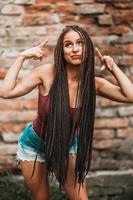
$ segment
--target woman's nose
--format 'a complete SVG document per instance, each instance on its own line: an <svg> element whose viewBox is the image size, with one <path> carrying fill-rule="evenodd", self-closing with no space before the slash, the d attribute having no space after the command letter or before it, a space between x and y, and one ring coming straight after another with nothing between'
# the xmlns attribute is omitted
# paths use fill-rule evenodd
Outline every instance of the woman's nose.
<svg viewBox="0 0 133 200"><path fill-rule="evenodd" d="M75 52L79 50L77 45L75 45L77 44L73 45L73 51Z"/></svg>

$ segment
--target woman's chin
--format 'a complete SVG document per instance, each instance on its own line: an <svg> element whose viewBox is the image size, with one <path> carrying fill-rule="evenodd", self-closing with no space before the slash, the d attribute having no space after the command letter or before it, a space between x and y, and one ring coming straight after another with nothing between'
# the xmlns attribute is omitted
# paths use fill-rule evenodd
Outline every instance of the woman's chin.
<svg viewBox="0 0 133 200"><path fill-rule="evenodd" d="M75 60L70 62L71 65L76 66L81 64L81 60L76 60L75 58Z"/></svg>

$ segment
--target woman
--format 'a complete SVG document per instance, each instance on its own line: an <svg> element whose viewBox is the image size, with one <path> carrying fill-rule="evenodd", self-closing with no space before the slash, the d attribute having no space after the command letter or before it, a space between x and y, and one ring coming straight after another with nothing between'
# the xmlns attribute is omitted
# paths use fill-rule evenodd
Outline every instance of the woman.
<svg viewBox="0 0 133 200"><path fill-rule="evenodd" d="M92 42L87 32L80 27L75 25L73 26L68 26L64 29L59 37L55 50L54 59L54 64L46 64L36 68L18 82L16 81L24 60L31 58L38 59L42 59L44 55L44 49L47 42L46 40L37 46L21 52L16 61L7 73L0 91L0 96L6 99L20 97L30 92L37 86L39 91L38 108L38 113L36 118L33 123L27 126L22 133L19 139L19 149L17 153L20 160L21 167L26 183L32 194L35 200L46 200L50 199L49 195L48 178L49 173L54 173L59 181L60 185L65 191L71 200L88 200L86 188L85 177L89 170L91 158L92 143L95 111L95 100L96 94L100 95L115 101L124 102L133 102L133 85L125 75L118 67L110 56L102 56L98 49L95 49L102 64L102 70L106 68L110 71L118 82L118 86L114 85L103 78L95 77L94 72L94 50Z"/></svg>

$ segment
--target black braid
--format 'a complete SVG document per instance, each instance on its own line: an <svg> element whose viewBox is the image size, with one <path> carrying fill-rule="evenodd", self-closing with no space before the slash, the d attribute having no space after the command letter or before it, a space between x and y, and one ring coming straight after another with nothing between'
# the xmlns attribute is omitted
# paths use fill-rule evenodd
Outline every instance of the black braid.
<svg viewBox="0 0 133 200"><path fill-rule="evenodd" d="M94 51L92 42L87 32L82 28L78 26L72 25L73 26L68 26L64 29L59 37L55 50L54 56L55 66L55 77L50 92L50 105L47 123L47 127L44 127L42 131L45 135L46 149L45 149L47 157L48 167L48 173L54 173L54 169L58 175L58 180L62 188L67 180L68 162L69 156L69 152L73 136L77 133L78 145L78 149L76 159L75 169L75 173L76 181L81 185L83 182L85 177L89 170L91 161L92 144L94 124L95 110L95 103L96 93L95 88L94 65ZM68 81L67 76L66 65L63 53L63 39L65 34L72 30L76 31L80 36L83 43L83 55L82 62L80 68L81 73L80 74L77 95L77 101L76 105L78 108L75 112L75 119L72 130L70 124L70 105L69 96Z"/></svg>

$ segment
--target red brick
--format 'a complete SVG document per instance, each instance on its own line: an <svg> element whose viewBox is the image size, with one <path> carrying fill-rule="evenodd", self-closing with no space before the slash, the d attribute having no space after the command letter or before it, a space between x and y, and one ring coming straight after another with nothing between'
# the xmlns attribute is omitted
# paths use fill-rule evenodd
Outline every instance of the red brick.
<svg viewBox="0 0 133 200"><path fill-rule="evenodd" d="M65 25L71 24L75 24L83 26L86 26L87 23L89 25L92 24L90 25L94 24L95 20L94 18L87 16L88 17L81 15L82 16L74 15L76 16L66 14L62 14L61 16L60 14L60 22L64 24Z"/></svg>
<svg viewBox="0 0 133 200"><path fill-rule="evenodd" d="M104 35L106 36L102 35L103 36L100 35L98 36L93 36L91 37L93 42L95 43L93 44L98 46L96 47L101 46L104 44L104 45L108 45L110 43L114 41L116 41L118 36L112 35Z"/></svg>
<svg viewBox="0 0 133 200"><path fill-rule="evenodd" d="M132 30L131 29L129 26L125 25L121 25L115 26L117 25L110 26L107 28L106 26L106 28L101 26L97 26L95 23L95 20L93 19L94 21L92 21L93 23L93 27L92 25L88 25L87 23L86 28L90 34L94 36L95 35L99 35L99 31L100 33L100 35L110 35L114 34L119 35L121 36L123 33L127 33ZM108 46L109 48L113 48L113 46Z"/></svg>
<svg viewBox="0 0 133 200"><path fill-rule="evenodd" d="M101 118L105 118L105 117L109 118L112 117L116 117L117 115L116 110L111 108L106 109L108 108L103 109L105 108L100 109L102 108L97 108L96 111L95 116Z"/></svg>
<svg viewBox="0 0 133 200"><path fill-rule="evenodd" d="M13 5L7 4L9 5L5 5L2 9L1 12L2 14L11 15L20 15L24 13L24 8L22 6L18 5Z"/></svg>
<svg viewBox="0 0 133 200"><path fill-rule="evenodd" d="M63 15L60 15L60 22L64 24L64 27L66 25L73 24L77 24L78 23L79 25L79 17L78 16L74 16L65 14L61 14Z"/></svg>
<svg viewBox="0 0 133 200"><path fill-rule="evenodd" d="M34 4L35 2L35 0L16 0L12 2L13 1L9 1L16 4L24 5L28 6Z"/></svg>
<svg viewBox="0 0 133 200"><path fill-rule="evenodd" d="M117 137L120 138L127 138L129 135L130 134L129 129L118 129L116 133L117 133ZM133 130L132 129L132 131L133 131Z"/></svg>
<svg viewBox="0 0 133 200"><path fill-rule="evenodd" d="M120 14L128 13L129 9L127 8L124 9L124 13L123 13L123 9L119 8L116 8L112 5L114 4L106 4L106 7L105 12L109 14L115 15L116 14Z"/></svg>
<svg viewBox="0 0 133 200"><path fill-rule="evenodd" d="M100 15L98 18L98 23L101 25L112 25L113 23L112 16L111 15L103 14L105 15Z"/></svg>
<svg viewBox="0 0 133 200"><path fill-rule="evenodd" d="M121 107L119 107L117 111L119 116L122 117L126 117L133 116L133 107L131 103L130 105Z"/></svg>
<svg viewBox="0 0 133 200"><path fill-rule="evenodd" d="M113 1L111 0L95 0L96 2L101 3L109 3Z"/></svg>
<svg viewBox="0 0 133 200"><path fill-rule="evenodd" d="M130 126L133 127L133 117L130 117Z"/></svg>
<svg viewBox="0 0 133 200"><path fill-rule="evenodd" d="M56 32L57 34L57 32L60 33L64 27L64 24L60 24L58 27L55 23L54 25L50 26L52 25L46 25L45 27L47 32L50 33Z"/></svg>
<svg viewBox="0 0 133 200"><path fill-rule="evenodd" d="M129 0L114 0L114 2L121 3L126 3L131 1Z"/></svg>
<svg viewBox="0 0 133 200"><path fill-rule="evenodd" d="M90 18L94 20L92 21L93 27L90 23L90 26L87 22L86 23L85 25L86 25L86 29L88 31L89 35L95 36L96 35L106 35L110 34L110 30L106 28L105 30L105 27L95 25L95 22L94 18ZM88 24L87 26L86 24L87 24Z"/></svg>
<svg viewBox="0 0 133 200"><path fill-rule="evenodd" d="M133 57L131 56L123 56L121 60L120 58L119 64L126 67L128 66L132 66L133 62Z"/></svg>
<svg viewBox="0 0 133 200"><path fill-rule="evenodd" d="M2 141L5 143L16 143L18 140L19 134L14 133L10 132L6 133L8 132L2 134Z"/></svg>
<svg viewBox="0 0 133 200"><path fill-rule="evenodd" d="M86 4L90 3L94 3L95 0L73 0L73 3L77 4L81 4L88 3Z"/></svg>
<svg viewBox="0 0 133 200"><path fill-rule="evenodd" d="M23 130L22 129L26 126L26 123L22 123L14 122L16 123L8 122L2 122L4 123L0 123L0 133L8 132L19 133Z"/></svg>
<svg viewBox="0 0 133 200"><path fill-rule="evenodd" d="M95 123L95 127L98 128L119 128L122 127L120 128L124 127L122 128L127 127L128 127L129 121L127 118L114 118L110 119L96 119Z"/></svg>
<svg viewBox="0 0 133 200"><path fill-rule="evenodd" d="M13 163L14 156L13 158L13 156L9 156L1 155L0 156L1 163L0 164L1 164L7 167L8 166L12 163Z"/></svg>
<svg viewBox="0 0 133 200"><path fill-rule="evenodd" d="M0 162L1 160L0 167L0 174L4 174L3 173L8 171L12 172L10 171L15 170L17 169L17 171L19 167L20 169L20 166L16 165L15 159L14 158L14 154L13 156L11 155L0 155Z"/></svg>
<svg viewBox="0 0 133 200"><path fill-rule="evenodd" d="M105 4L83 4L79 6L78 7L78 13L83 14L97 14L104 13L105 8Z"/></svg>
<svg viewBox="0 0 133 200"><path fill-rule="evenodd" d="M36 112L32 110L27 110L29 111L0 111L0 121L3 122L17 122L15 121L22 122L31 122L36 116Z"/></svg>
<svg viewBox="0 0 133 200"><path fill-rule="evenodd" d="M7 58L0 58L0 66L2 66L2 68L7 68L12 65L15 61L14 59L9 58L5 57Z"/></svg>
<svg viewBox="0 0 133 200"><path fill-rule="evenodd" d="M92 161L94 161L98 159L99 157L99 152L95 150L93 150L92 153Z"/></svg>
<svg viewBox="0 0 133 200"><path fill-rule="evenodd" d="M16 154L18 147L18 145L16 144L1 144L0 147L0 155L9 155Z"/></svg>
<svg viewBox="0 0 133 200"><path fill-rule="evenodd" d="M116 148L120 147L121 143L121 140L115 139L109 139L107 140L94 140L93 144L93 148L95 149L99 149L102 150L103 149Z"/></svg>
<svg viewBox="0 0 133 200"><path fill-rule="evenodd" d="M113 0L113 2L120 3L126 3L131 1L129 0ZM108 2L112 3L112 0L96 0L96 2L103 3L101 2L105 3L109 3Z"/></svg>
<svg viewBox="0 0 133 200"><path fill-rule="evenodd" d="M55 12L58 13L62 13L73 14L77 13L77 7L72 3L66 2L68 3L57 3L56 5Z"/></svg>
<svg viewBox="0 0 133 200"><path fill-rule="evenodd" d="M124 9L124 10L128 8L129 9L133 9L133 2L130 2L126 3L115 3L112 5L116 8Z"/></svg>
<svg viewBox="0 0 133 200"><path fill-rule="evenodd" d="M106 149L100 150L100 154L99 152L100 155L99 155L102 160L103 158L103 162L105 159L112 160L110 159L114 157L114 152L113 154L114 150L113 152L114 147L113 149L111 148ZM116 151L116 148L115 149ZM111 166L111 168L112 168L112 167Z"/></svg>
<svg viewBox="0 0 133 200"><path fill-rule="evenodd" d="M35 3L38 4L46 4L46 1L42 0L36 0ZM47 3L57 3L57 0L47 0ZM68 2L68 0L58 0L58 2Z"/></svg>
<svg viewBox="0 0 133 200"><path fill-rule="evenodd" d="M119 25L117 26L113 26L109 28L109 30L111 34L115 34L122 35L123 33L127 33L132 30L128 27L130 26L124 25Z"/></svg>
<svg viewBox="0 0 133 200"><path fill-rule="evenodd" d="M112 5L116 8L127 9L125 8L132 9L133 7L133 3L115 3Z"/></svg>
<svg viewBox="0 0 133 200"><path fill-rule="evenodd" d="M0 99L0 109L1 111L4 110L2 111L6 110L4 111L9 110L23 110L21 111L25 110L28 110L37 109L37 104L38 104L36 100L13 100L15 99L11 100L4 100Z"/></svg>
<svg viewBox="0 0 133 200"><path fill-rule="evenodd" d="M108 152L109 151L105 151L107 152L106 154L104 159L100 158L102 159L97 159L97 160L92 162L91 167L91 168L93 171L102 170L100 171L107 170L118 170L120 165L120 162L115 160L114 158L113 160L113 156L111 156ZM101 152L99 157L103 157L101 155L103 154ZM108 159L105 159L106 158Z"/></svg>
<svg viewBox="0 0 133 200"><path fill-rule="evenodd" d="M113 17L114 19L114 23L117 25L126 24L131 25L129 24L133 22L133 13L132 9L129 13L129 10L123 12L121 13L116 12L118 13L114 13Z"/></svg>
<svg viewBox="0 0 133 200"><path fill-rule="evenodd" d="M99 103L101 107L113 107L111 106L116 107L123 105L123 103L115 102L108 99L102 98L101 99Z"/></svg>
<svg viewBox="0 0 133 200"><path fill-rule="evenodd" d="M26 14L23 16L22 23L24 26L38 25L51 24L57 23L61 20L59 20L59 16L55 14L45 13L41 14Z"/></svg>
<svg viewBox="0 0 133 200"><path fill-rule="evenodd" d="M41 5L39 4L40 5L26 6L25 8L25 12L28 14L40 13L45 12L52 12L53 8L53 6L51 4L47 3Z"/></svg>
<svg viewBox="0 0 133 200"><path fill-rule="evenodd" d="M24 38L31 37L32 34L33 36L33 34L39 37L39 36L43 36L47 34L46 27L42 26L32 26L28 27L22 26L24 27L20 26L22 27L9 27L6 29L7 31L10 36L10 37L19 38L26 37ZM19 51L17 51L15 52L15 50L14 48L13 50L11 49L9 50L12 51L14 50L14 53L17 53L15 54L17 55L13 57L17 58L16 57L19 53ZM13 59L11 60L12 59L8 60L10 59L6 60L9 62L13 60ZM6 52L8 53L7 50ZM7 64L9 65L9 63Z"/></svg>
<svg viewBox="0 0 133 200"><path fill-rule="evenodd" d="M94 139L109 139L114 137L115 136L115 132L113 130L109 130L105 129L106 130L95 130L94 133Z"/></svg>
<svg viewBox="0 0 133 200"><path fill-rule="evenodd" d="M133 54L133 44L128 44L123 47L126 53L131 54Z"/></svg>
<svg viewBox="0 0 133 200"><path fill-rule="evenodd" d="M121 51L121 55L123 53L125 53L125 51L123 47L124 46L118 45L116 46L102 46L102 53L106 55L111 55L109 56L114 55L120 55L120 53Z"/></svg>

